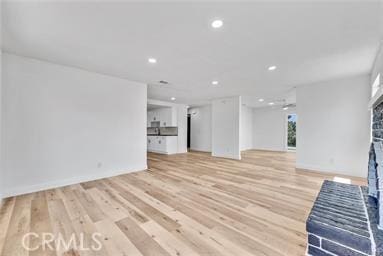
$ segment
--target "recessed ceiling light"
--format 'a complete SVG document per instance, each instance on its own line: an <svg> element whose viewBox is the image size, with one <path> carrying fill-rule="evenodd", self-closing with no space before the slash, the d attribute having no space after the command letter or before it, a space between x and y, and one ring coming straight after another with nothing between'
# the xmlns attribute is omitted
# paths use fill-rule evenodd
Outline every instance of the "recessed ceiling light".
<svg viewBox="0 0 383 256"><path fill-rule="evenodd" d="M276 103L272 102L267 103L270 105L274 105Z"/></svg>
<svg viewBox="0 0 383 256"><path fill-rule="evenodd" d="M283 110L288 110L288 107L283 107Z"/></svg>
<svg viewBox="0 0 383 256"><path fill-rule="evenodd" d="M257 101L262 102L265 100L262 98Z"/></svg>
<svg viewBox="0 0 383 256"><path fill-rule="evenodd" d="M212 81L212 85L218 85L219 82L217 81Z"/></svg>
<svg viewBox="0 0 383 256"><path fill-rule="evenodd" d="M173 101L177 99L175 97L171 97L172 102Z"/></svg>
<svg viewBox="0 0 383 256"><path fill-rule="evenodd" d="M214 20L211 24L212 27L215 28L219 28L223 26L223 21L221 20Z"/></svg>
<svg viewBox="0 0 383 256"><path fill-rule="evenodd" d="M272 71L274 70L278 67L274 66L271 66L267 68L269 69L267 70Z"/></svg>
<svg viewBox="0 0 383 256"><path fill-rule="evenodd" d="M154 58L148 58L148 62L150 63L154 63L152 64L157 63L157 60Z"/></svg>

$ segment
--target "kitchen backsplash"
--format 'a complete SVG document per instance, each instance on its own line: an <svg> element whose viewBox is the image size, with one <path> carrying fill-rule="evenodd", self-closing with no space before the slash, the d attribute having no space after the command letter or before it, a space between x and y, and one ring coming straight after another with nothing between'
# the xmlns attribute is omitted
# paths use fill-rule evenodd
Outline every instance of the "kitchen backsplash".
<svg viewBox="0 0 383 256"><path fill-rule="evenodd" d="M148 127L147 129L147 133L148 135L171 136L177 136L178 134L178 127Z"/></svg>

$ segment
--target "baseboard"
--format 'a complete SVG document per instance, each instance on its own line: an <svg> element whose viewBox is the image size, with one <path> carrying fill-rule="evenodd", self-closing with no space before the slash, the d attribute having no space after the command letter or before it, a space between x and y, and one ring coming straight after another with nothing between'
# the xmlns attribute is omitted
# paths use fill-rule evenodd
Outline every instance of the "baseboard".
<svg viewBox="0 0 383 256"><path fill-rule="evenodd" d="M342 171L338 169L331 168L320 166L303 164L299 163L296 163L296 167L297 169L301 169L311 171L324 173L330 175L341 175L351 177L366 178L367 174L367 170L365 176L353 175L348 172Z"/></svg>
<svg viewBox="0 0 383 256"><path fill-rule="evenodd" d="M216 155L212 154L212 157L222 158L226 159L237 160L241 160L241 155L237 156L225 155Z"/></svg>
<svg viewBox="0 0 383 256"><path fill-rule="evenodd" d="M210 150L206 150L194 149L190 148L189 150L191 150L188 152L198 152L209 153L213 152Z"/></svg>
<svg viewBox="0 0 383 256"><path fill-rule="evenodd" d="M180 152L171 152L156 150L147 150L147 152L159 154L170 155L178 154ZM182 153L181 151L180 153Z"/></svg>
<svg viewBox="0 0 383 256"><path fill-rule="evenodd" d="M343 173L338 171L330 168L326 168L322 166L310 165L298 163L296 163L296 168L298 169L302 169L314 171L325 173L329 173L329 174L333 173L336 174L340 174Z"/></svg>
<svg viewBox="0 0 383 256"><path fill-rule="evenodd" d="M203 152L207 153L211 153L213 151L209 150L203 149L194 148L190 148L190 151Z"/></svg>
<svg viewBox="0 0 383 256"><path fill-rule="evenodd" d="M269 152L279 152L284 153L289 151L285 150L277 149L261 148L254 148L250 150L264 151Z"/></svg>
<svg viewBox="0 0 383 256"><path fill-rule="evenodd" d="M125 170L111 171L100 174L93 175L81 176L63 180L59 180L43 183L22 187L16 187L8 190L3 193L3 198L11 197L45 190L57 188L65 186L72 185L84 182L95 180L112 177L124 174L147 170L147 164L141 168L139 168L132 170Z"/></svg>

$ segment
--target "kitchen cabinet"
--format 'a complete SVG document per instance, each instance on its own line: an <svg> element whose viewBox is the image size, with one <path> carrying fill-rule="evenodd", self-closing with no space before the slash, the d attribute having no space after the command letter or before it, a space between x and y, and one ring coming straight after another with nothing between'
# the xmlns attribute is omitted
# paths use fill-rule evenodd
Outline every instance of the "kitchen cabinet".
<svg viewBox="0 0 383 256"><path fill-rule="evenodd" d="M172 126L172 108L163 108L158 110L159 114L160 119L159 119L161 127Z"/></svg>
<svg viewBox="0 0 383 256"><path fill-rule="evenodd" d="M147 127L151 127L151 123L153 120L152 121L153 117L153 111L148 111L147 114Z"/></svg>
<svg viewBox="0 0 383 256"><path fill-rule="evenodd" d="M148 151L157 152L161 151L160 145L161 143L159 137L162 137L160 136L149 136L147 137L148 142L148 146L147 147Z"/></svg>
<svg viewBox="0 0 383 256"><path fill-rule="evenodd" d="M154 121L158 121L160 119L158 111L152 110L153 111L148 111L148 119L149 123Z"/></svg>
<svg viewBox="0 0 383 256"><path fill-rule="evenodd" d="M158 121L160 122L160 127L172 126L176 126L176 121L174 117L174 112L173 108L169 107L163 107L165 108L160 108L148 111L147 116L147 126L150 127L151 127L151 122Z"/></svg>
<svg viewBox="0 0 383 256"><path fill-rule="evenodd" d="M147 149L149 152L153 152L167 154L173 154L177 153L177 136L148 136L147 139Z"/></svg>

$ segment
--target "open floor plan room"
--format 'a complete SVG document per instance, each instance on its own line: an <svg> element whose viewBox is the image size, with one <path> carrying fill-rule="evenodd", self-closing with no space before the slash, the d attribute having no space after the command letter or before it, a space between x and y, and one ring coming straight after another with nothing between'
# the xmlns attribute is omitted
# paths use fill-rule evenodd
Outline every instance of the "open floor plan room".
<svg viewBox="0 0 383 256"><path fill-rule="evenodd" d="M68 1L2 0L0 8L0 256L221 256L304 256L383 256L383 0L176 1L119 1L74 0Z"/></svg>
<svg viewBox="0 0 383 256"><path fill-rule="evenodd" d="M99 255L280 255L303 255L306 249L305 222L323 179L333 179L335 175L294 170L295 154L252 150L244 152L242 161L212 158L208 153L192 152L185 155L166 156L152 153L148 155L149 167L147 171L138 172L20 196L7 199L1 213L1 230L8 230L2 240L3 254L8 255L22 250L17 242L25 232L67 232L84 233L89 240L92 232L98 232L103 235L101 240L105 248ZM353 184L365 184L364 179L352 178ZM40 241L36 239L30 241L30 247L37 245ZM73 250L65 255L78 255Z"/></svg>

